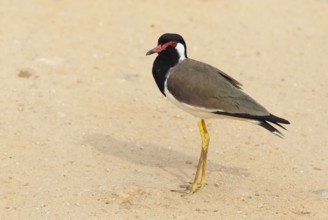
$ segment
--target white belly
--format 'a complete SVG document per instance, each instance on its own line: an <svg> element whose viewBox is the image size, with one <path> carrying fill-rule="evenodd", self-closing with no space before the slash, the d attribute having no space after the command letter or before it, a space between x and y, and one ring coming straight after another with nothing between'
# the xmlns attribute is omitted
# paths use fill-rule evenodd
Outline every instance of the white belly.
<svg viewBox="0 0 328 220"><path fill-rule="evenodd" d="M226 116L225 116L213 113L214 112L223 111L219 109L207 109L200 107L193 106L185 103L180 102L170 93L166 87L165 88L164 92L168 100L170 101L179 108L199 118L206 119L213 118L217 118L228 117Z"/></svg>

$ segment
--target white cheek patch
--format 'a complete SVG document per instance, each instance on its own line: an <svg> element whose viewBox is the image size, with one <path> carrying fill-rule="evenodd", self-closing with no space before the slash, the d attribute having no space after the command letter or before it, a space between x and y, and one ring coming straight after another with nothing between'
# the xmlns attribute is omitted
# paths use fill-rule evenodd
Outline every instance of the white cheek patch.
<svg viewBox="0 0 328 220"><path fill-rule="evenodd" d="M175 48L177 51L179 55L179 62L180 62L186 59L185 52L185 48L183 44L179 43L178 42Z"/></svg>

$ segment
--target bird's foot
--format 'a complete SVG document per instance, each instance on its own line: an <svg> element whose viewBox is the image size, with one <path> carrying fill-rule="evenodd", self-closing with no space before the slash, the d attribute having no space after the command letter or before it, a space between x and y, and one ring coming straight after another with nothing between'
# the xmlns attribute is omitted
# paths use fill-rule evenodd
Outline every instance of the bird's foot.
<svg viewBox="0 0 328 220"><path fill-rule="evenodd" d="M181 188L185 188L186 189L176 190L171 190L172 192L176 192L181 193L181 196L188 196L193 194L204 187L207 184L204 182L199 183L195 182L197 183L191 183L193 184L189 183L192 184L187 186L185 185L181 186Z"/></svg>

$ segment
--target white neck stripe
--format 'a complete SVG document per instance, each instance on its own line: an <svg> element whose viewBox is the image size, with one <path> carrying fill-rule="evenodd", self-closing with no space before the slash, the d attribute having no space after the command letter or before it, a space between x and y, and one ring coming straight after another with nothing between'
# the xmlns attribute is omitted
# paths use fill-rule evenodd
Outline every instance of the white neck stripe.
<svg viewBox="0 0 328 220"><path fill-rule="evenodd" d="M179 55L179 62L180 62L186 59L185 52L185 48L183 44L179 43L178 42L175 48L177 51Z"/></svg>

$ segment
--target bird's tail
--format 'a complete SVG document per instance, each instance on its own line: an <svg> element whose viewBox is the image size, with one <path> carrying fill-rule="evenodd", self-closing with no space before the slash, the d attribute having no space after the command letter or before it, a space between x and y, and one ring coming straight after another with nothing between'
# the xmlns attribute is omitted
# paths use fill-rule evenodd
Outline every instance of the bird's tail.
<svg viewBox="0 0 328 220"><path fill-rule="evenodd" d="M285 136L280 132L280 131L270 124L271 122L272 123L284 129L284 130L288 130L283 126L280 124L289 124L291 123L287 120L276 116L271 114L271 115L263 117L264 118L258 119L259 125L281 138ZM268 123L269 121L270 123Z"/></svg>

